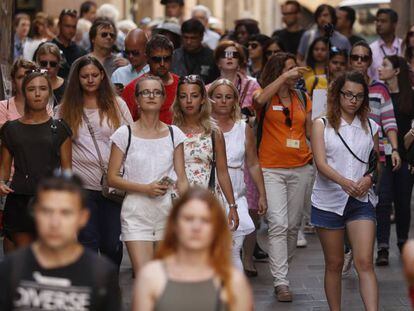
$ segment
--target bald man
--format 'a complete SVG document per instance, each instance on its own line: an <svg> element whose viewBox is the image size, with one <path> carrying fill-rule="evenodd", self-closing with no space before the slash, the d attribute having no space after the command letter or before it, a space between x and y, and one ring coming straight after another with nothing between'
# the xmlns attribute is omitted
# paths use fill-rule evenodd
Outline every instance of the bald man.
<svg viewBox="0 0 414 311"><path fill-rule="evenodd" d="M128 33L125 39L125 49L123 52L124 57L129 60L129 64L126 66L118 68L112 75L111 79L117 88L119 92L122 92L123 86L127 85L133 80L141 76L149 71L149 67L147 63L147 59L145 53L145 49L148 39L144 31L138 28L128 31Z"/></svg>

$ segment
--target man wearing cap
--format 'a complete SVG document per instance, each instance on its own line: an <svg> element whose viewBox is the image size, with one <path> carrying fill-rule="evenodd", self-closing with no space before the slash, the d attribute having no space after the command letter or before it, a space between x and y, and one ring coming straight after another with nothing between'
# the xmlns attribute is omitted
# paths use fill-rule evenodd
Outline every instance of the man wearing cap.
<svg viewBox="0 0 414 311"><path fill-rule="evenodd" d="M210 48L203 46L202 42L205 29L203 25L199 20L193 18L184 22L181 27L182 37L182 47L174 51L171 71L180 76L184 76L194 74L201 76L205 84L209 84L219 77L220 74L215 62L213 52Z"/></svg>
<svg viewBox="0 0 414 311"><path fill-rule="evenodd" d="M165 6L165 16L168 18L177 18L181 24L182 20L183 22L184 14L184 0L161 0L161 4Z"/></svg>

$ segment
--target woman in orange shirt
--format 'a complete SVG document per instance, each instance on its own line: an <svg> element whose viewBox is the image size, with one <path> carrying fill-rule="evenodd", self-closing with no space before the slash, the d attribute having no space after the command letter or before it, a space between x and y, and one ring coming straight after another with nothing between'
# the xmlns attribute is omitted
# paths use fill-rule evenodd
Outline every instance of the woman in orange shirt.
<svg viewBox="0 0 414 311"><path fill-rule="evenodd" d="M269 259L270 267L274 280L275 293L279 301L292 301L292 295L289 289L289 282L287 278L288 266L296 247L297 236L302 217L306 188L311 181L313 172L312 165L312 155L306 141L311 131L311 114L312 104L310 99L304 92L294 89L295 84L307 69L303 67L297 67L295 56L288 53L278 53L270 58L264 68L261 76L260 83L263 89L255 94L255 107L259 112L258 142L259 146L259 159L263 172L268 204L267 218L269 227Z"/></svg>

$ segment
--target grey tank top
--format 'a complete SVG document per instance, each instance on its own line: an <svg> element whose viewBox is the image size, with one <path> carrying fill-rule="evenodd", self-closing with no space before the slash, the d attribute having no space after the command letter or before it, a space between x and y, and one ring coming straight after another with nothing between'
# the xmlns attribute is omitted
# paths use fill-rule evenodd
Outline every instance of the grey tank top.
<svg viewBox="0 0 414 311"><path fill-rule="evenodd" d="M227 311L228 309L226 304L222 302L220 297L221 287L217 288L214 283L214 279L213 278L203 281L195 282L175 281L169 279L165 267L165 263L163 263L164 268L167 278L167 282L164 290L158 299L155 306L155 311L191 311L195 310L200 311Z"/></svg>

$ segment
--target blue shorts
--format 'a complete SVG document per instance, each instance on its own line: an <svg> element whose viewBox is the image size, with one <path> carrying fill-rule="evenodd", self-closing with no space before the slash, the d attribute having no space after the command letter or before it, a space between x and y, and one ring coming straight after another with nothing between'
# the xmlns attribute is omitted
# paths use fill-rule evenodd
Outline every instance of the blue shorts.
<svg viewBox="0 0 414 311"><path fill-rule="evenodd" d="M362 202L350 196L345 208L342 216L335 213L319 209L313 206L311 212L311 224L316 227L328 229L344 229L347 223L351 221L358 220L371 220L376 223L376 212L374 206L369 202Z"/></svg>

